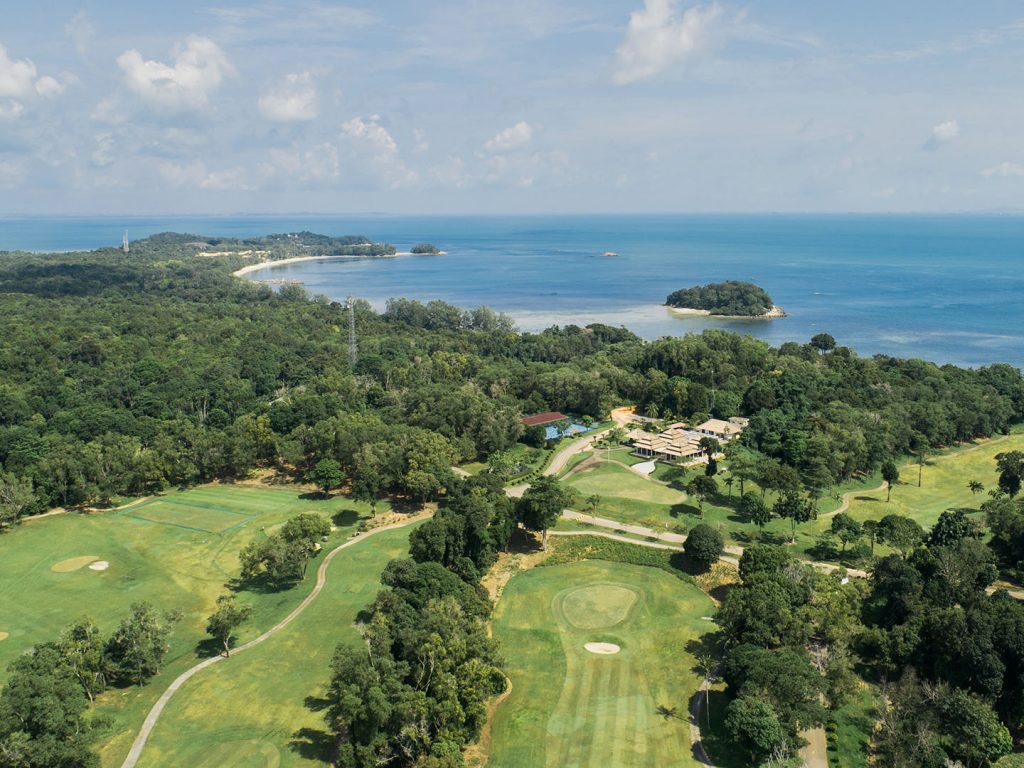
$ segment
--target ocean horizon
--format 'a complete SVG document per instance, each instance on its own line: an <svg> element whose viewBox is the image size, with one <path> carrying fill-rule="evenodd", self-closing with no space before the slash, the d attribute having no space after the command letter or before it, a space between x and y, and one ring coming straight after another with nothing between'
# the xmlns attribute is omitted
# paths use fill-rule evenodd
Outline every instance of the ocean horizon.
<svg viewBox="0 0 1024 768"><path fill-rule="evenodd" d="M432 242L448 252L446 256L300 262L252 272L247 279L299 280L310 292L335 298L362 297L381 310L389 298L441 299L463 307L486 305L511 315L523 330L537 331L547 326L599 322L626 327L647 339L720 328L749 334L775 345L789 341L806 342L814 333L827 332L862 355L884 354L971 366L1003 362L1024 364L1024 216L1005 214L812 214L671 214L468 216L361 214L357 215L113 216L29 216L0 218L0 250L71 251L119 245L125 228L133 240L169 230L207 236L248 237L283 231L307 230L330 235L361 234L404 250L419 242ZM662 305L667 294L678 288L732 278L762 285L790 316L772 321L677 317Z"/></svg>

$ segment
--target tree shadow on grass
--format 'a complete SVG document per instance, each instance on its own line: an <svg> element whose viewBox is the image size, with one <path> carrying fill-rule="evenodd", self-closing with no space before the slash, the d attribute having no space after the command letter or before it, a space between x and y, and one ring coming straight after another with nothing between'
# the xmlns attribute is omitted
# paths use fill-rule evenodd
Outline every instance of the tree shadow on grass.
<svg viewBox="0 0 1024 768"><path fill-rule="evenodd" d="M306 760L315 760L325 764L331 764L335 754L335 741L331 734L323 730L305 727L295 731L288 745L291 750Z"/></svg>
<svg viewBox="0 0 1024 768"><path fill-rule="evenodd" d="M678 713L678 707L669 707L665 705L657 705L656 710L657 714L666 720L674 719L682 721L688 721L688 718Z"/></svg>
<svg viewBox="0 0 1024 768"><path fill-rule="evenodd" d="M673 504L669 509L670 516L677 518L685 516L690 517L700 518L701 516L698 506L687 503Z"/></svg>
<svg viewBox="0 0 1024 768"><path fill-rule="evenodd" d="M195 645L195 652L198 657L203 658L208 658L221 655L223 654L223 645L219 640L209 637L201 640Z"/></svg>
<svg viewBox="0 0 1024 768"><path fill-rule="evenodd" d="M230 580L226 585L232 592L238 593L244 591L260 594L275 594L285 592L294 588L301 582L283 581L275 581L270 579L265 575L261 575L254 578L244 580L237 577Z"/></svg>
<svg viewBox="0 0 1024 768"><path fill-rule="evenodd" d="M332 523L338 527L348 527L356 525L361 517L356 510L348 509L338 511L332 517Z"/></svg>
<svg viewBox="0 0 1024 768"><path fill-rule="evenodd" d="M875 497L865 496L860 495L854 497L856 501L867 502L880 502L881 500Z"/></svg>

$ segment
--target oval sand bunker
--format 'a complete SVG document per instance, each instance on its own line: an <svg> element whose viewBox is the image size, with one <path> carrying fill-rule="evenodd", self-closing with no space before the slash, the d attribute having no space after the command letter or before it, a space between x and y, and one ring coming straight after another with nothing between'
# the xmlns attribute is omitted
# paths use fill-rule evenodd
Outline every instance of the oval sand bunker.
<svg viewBox="0 0 1024 768"><path fill-rule="evenodd" d="M109 568L110 564L108 561L103 560L99 560L88 565L90 569L96 571L103 571Z"/></svg>
<svg viewBox="0 0 1024 768"><path fill-rule="evenodd" d="M620 646L612 643L600 642L589 642L584 645L585 649L592 653L604 655L609 655L618 653L620 650Z"/></svg>
<svg viewBox="0 0 1024 768"><path fill-rule="evenodd" d="M60 561L51 566L51 571L60 573L73 572L98 559L96 556L81 556Z"/></svg>

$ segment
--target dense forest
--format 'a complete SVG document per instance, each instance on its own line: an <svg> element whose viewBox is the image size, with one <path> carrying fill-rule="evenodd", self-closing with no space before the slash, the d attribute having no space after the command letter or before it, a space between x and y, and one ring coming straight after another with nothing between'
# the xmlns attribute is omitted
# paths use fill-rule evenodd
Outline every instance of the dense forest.
<svg viewBox="0 0 1024 768"><path fill-rule="evenodd" d="M510 320L486 308L468 311L441 303L394 299L380 315L357 301L358 357L354 371L349 365L346 307L290 284L277 291L229 276L242 259L197 257L183 243L201 240L193 235L166 235L135 243L130 255L113 250L61 255L5 254L0 261L0 302L7 331L0 340L0 504L6 520L54 506L102 504L115 497L243 474L260 465L302 474L324 458L334 459L366 497L385 490L426 500L442 494L452 462L492 456L509 448L522 435L521 414L553 409L602 419L613 406L633 401L648 415L682 419L752 417L743 439L756 458L768 458L827 484L875 469L888 457L924 451L1000 431L1024 418L1024 379L1012 366L999 364L974 370L885 357L863 358L835 343L788 344L776 349L749 337L718 331L646 343L625 329L594 325L518 334Z"/></svg>
<svg viewBox="0 0 1024 768"><path fill-rule="evenodd" d="M774 304L768 293L763 289L751 283L738 281L727 281L677 290L667 296L666 304L671 307L705 310L714 315L737 316L761 316L769 312Z"/></svg>
<svg viewBox="0 0 1024 768"><path fill-rule="evenodd" d="M348 350L349 308L290 284L277 291L230 276L244 258L198 256L195 244L213 239L168 234L135 243L129 255L116 250L52 255L0 254L0 307L6 320L0 351L0 528L53 506L104 505L119 497L270 469L373 502L384 495L441 502L438 513L411 536L410 556L385 569L383 590L367 611L366 648L339 650L332 666L327 715L343 765L459 766L462 748L480 732L486 699L504 688L500 655L484 632L491 607L478 583L517 525L543 532L567 503L555 481L538 480L517 505L504 497L500 472L462 481L451 470L458 461L497 459L523 438L522 414L552 410L603 420L611 407L634 402L648 416L692 421L746 415L751 424L727 452L731 472L774 490L795 510L836 482L891 465L896 458L1002 432L1024 419L1024 377L1002 363L973 370L881 356L862 358L827 335L774 348L752 338L720 331L645 342L626 330L598 324L519 334L509 318L490 311L395 298L382 313L355 302L358 353L353 367ZM877 560L870 580L841 581L815 573L779 547L749 547L740 565L741 585L730 593L719 615L727 651L722 671L732 696L727 725L756 761L799 745L799 729L825 720L864 675L884 689L875 748L885 764L986 766L1005 752L1024 724L1024 609L1004 593L986 594L999 571L1013 576L1024 569L1024 512L1019 501L1024 455L1000 456L1000 486L982 506L993 538L983 545L977 527L951 511L928 533L904 517L880 522L877 536L901 552ZM278 575L271 567L290 543L285 534L242 557L253 577L296 578L306 559ZM0 727L15 734L14 709L0 707ZM51 664L45 648L18 668Z"/></svg>

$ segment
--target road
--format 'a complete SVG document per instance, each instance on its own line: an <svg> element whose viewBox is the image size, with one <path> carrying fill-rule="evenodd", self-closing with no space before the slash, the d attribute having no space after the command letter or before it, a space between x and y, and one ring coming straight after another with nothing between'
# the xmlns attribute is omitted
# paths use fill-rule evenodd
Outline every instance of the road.
<svg viewBox="0 0 1024 768"><path fill-rule="evenodd" d="M429 515L420 515L416 517L393 524L379 527L349 540L335 548L327 554L317 570L315 586L302 602L283 619L259 636L233 650L232 657L260 644L284 628L298 617L318 596L326 583L328 567L335 556L344 549L353 546L378 533L411 525L423 519ZM124 761L121 768L134 768L138 761L149 737L166 706L177 691L192 677L206 668L224 660L226 657L219 655L207 659L190 668L177 677L167 688L149 712Z"/></svg>

